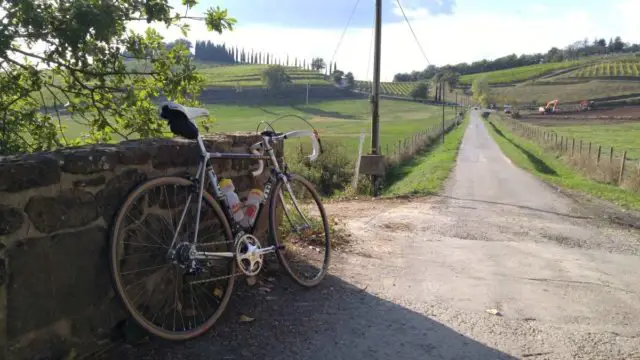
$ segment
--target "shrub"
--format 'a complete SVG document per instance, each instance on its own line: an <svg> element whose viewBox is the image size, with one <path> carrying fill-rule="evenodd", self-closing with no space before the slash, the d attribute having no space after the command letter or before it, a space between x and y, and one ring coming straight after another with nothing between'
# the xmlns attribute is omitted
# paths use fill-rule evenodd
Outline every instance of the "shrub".
<svg viewBox="0 0 640 360"><path fill-rule="evenodd" d="M428 84L425 82L418 82L411 91L410 93L410 97L414 99L426 99L428 98L429 88Z"/></svg>
<svg viewBox="0 0 640 360"><path fill-rule="evenodd" d="M350 72L349 72L344 76L346 88L349 89L353 89L355 86L355 82L353 74Z"/></svg>
<svg viewBox="0 0 640 360"><path fill-rule="evenodd" d="M324 141L323 146L324 152L315 161L311 162L305 157L310 154L309 150L301 146L288 157L287 163L293 172L301 175L313 183L320 194L324 196L330 196L337 192L342 191L349 186L353 176L353 172L355 164L347 155L347 150L342 143L335 141Z"/></svg>
<svg viewBox="0 0 640 360"><path fill-rule="evenodd" d="M271 65L262 71L261 77L264 84L269 91L274 91L276 92L282 90L292 82L290 76L286 72L284 67L279 65Z"/></svg>

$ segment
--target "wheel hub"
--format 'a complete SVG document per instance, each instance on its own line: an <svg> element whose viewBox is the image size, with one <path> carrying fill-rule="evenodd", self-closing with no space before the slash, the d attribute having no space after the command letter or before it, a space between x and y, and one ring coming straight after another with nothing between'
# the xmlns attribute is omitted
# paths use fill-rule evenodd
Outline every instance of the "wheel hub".
<svg viewBox="0 0 640 360"><path fill-rule="evenodd" d="M186 268L190 266L191 262L191 258L190 254L191 250L191 244L187 242L184 242L177 245L175 250L174 257L174 262L180 266Z"/></svg>

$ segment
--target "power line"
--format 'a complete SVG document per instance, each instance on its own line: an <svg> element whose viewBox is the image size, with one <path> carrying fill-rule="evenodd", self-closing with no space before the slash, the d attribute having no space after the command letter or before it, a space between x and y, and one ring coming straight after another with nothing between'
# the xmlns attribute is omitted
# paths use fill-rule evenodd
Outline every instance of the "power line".
<svg viewBox="0 0 640 360"><path fill-rule="evenodd" d="M368 62L366 76L367 81L369 77L369 76L371 61L373 57L372 51L375 34L375 20L374 18L374 23L372 27L368 56Z"/></svg>
<svg viewBox="0 0 640 360"><path fill-rule="evenodd" d="M334 52L330 62L331 63L333 62L337 53L346 33L355 13L356 10L360 1L361 0L356 0L355 4L353 8L347 23L342 33Z"/></svg>
<svg viewBox="0 0 640 360"><path fill-rule="evenodd" d="M431 65L414 31L409 20L406 15L404 10L400 2L400 0L396 0L397 3L401 11L404 18L407 23L414 38L428 65Z"/></svg>

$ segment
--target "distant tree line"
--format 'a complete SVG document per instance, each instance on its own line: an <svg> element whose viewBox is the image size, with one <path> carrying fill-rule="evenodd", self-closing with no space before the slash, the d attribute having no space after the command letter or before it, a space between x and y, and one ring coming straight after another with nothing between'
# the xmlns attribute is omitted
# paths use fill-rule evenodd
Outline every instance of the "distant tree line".
<svg viewBox="0 0 640 360"><path fill-rule="evenodd" d="M624 43L620 36L607 40L603 38L597 38L592 41L586 39L572 43L563 49L553 47L545 53L525 54L518 56L514 54L509 55L492 60L486 60L476 61L470 64L464 63L439 67L432 65L421 71L414 71L410 73L399 73L394 76L394 82L410 82L431 79L439 73L443 71L448 71L462 75L508 69L535 64L559 62L573 60L595 55L630 53L640 52L640 44Z"/></svg>
<svg viewBox="0 0 640 360"><path fill-rule="evenodd" d="M326 69L325 73L328 75L337 69L337 63L331 62L328 67L322 58L314 58L310 61L288 56L276 56L270 53L229 46L225 44L216 44L210 41L196 41L194 50L195 52L194 58L197 60L222 63L239 64L250 64L279 65L287 67L294 67L309 70L321 71ZM178 41L184 41L187 45L191 44L186 40L175 40Z"/></svg>

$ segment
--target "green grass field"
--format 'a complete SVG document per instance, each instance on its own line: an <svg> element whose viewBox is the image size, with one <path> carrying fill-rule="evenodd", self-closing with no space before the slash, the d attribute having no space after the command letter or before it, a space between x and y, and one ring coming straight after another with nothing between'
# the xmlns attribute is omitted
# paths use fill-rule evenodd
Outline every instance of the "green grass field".
<svg viewBox="0 0 640 360"><path fill-rule="evenodd" d="M206 86L211 86L220 87L218 86L232 87L236 86L257 87L263 86L261 75L262 71L268 67L268 65L233 65L231 66L218 66L202 68L197 71L204 76ZM324 79L324 75L320 72L307 70L291 67L287 67L286 70L294 84L330 85L330 83Z"/></svg>
<svg viewBox="0 0 640 360"><path fill-rule="evenodd" d="M410 97L410 93L418 82L381 82L380 90L382 95L396 96L401 97ZM446 88L444 97L446 102L451 102L455 101L457 92L459 102L463 97L463 90L454 88L453 92L450 92L448 86L445 85ZM371 92L372 85L372 81L356 81L355 89L364 92ZM433 99L435 92L435 90L429 82L430 89L429 90L429 99Z"/></svg>
<svg viewBox="0 0 640 360"><path fill-rule="evenodd" d="M489 84L494 84L513 83L525 81L535 77L541 76L555 71L569 68L581 65L581 61L570 61L568 62L550 63L533 65L509 69L461 76L458 83L469 85L477 78L486 76Z"/></svg>
<svg viewBox="0 0 640 360"><path fill-rule="evenodd" d="M632 59L610 60L603 61L586 66L580 68L567 74L566 77L615 77L636 77L640 78L640 59L636 58L630 58Z"/></svg>
<svg viewBox="0 0 640 360"><path fill-rule="evenodd" d="M554 126L550 128L560 136L573 137L576 141L581 140L588 142L592 142L594 146L598 145L602 146L603 150L608 152L610 146L614 146L614 151L620 152L626 149L628 158L633 159L640 159L640 122L634 123L627 123L611 125L590 125Z"/></svg>
<svg viewBox="0 0 640 360"><path fill-rule="evenodd" d="M338 141L349 149L348 155L355 158L361 130L367 134L364 150L370 149L370 134L371 130L370 107L368 100L361 100L346 100L321 102L307 106L274 106L256 107L225 105L206 106L215 120L215 124L210 128L211 132L253 132L261 121L271 121L281 116L290 114L301 116L317 128L323 140ZM388 100L383 99L380 104L380 140L382 152L386 151L386 145L391 146L409 135L432 126L438 126L442 118L442 107L426 105L412 102ZM294 118L285 118L273 123L277 131L285 131L297 129L307 129L308 127L302 120ZM85 127L66 116L64 125L68 128L65 133L68 138L77 138L85 131ZM454 117L454 110L447 106L444 113L447 119Z"/></svg>
<svg viewBox="0 0 640 360"><path fill-rule="evenodd" d="M409 163L392 170L390 177L391 182L383 194L389 196L408 195L425 195L434 194L438 192L448 177L455 163L461 141L468 124L468 115L464 122L457 128L446 135L444 144L440 142L424 153L411 160Z"/></svg>
<svg viewBox="0 0 640 360"><path fill-rule="evenodd" d="M487 124L488 130L503 152L508 157L519 167L530 172L541 179L558 186L591 195L610 201L627 208L640 209L640 195L615 186L596 182L583 176L571 168L553 154L547 153L538 145L528 140L515 135L511 132L499 120L490 120ZM547 171L542 173L540 163L544 163ZM527 155L522 151L528 151ZM515 144L521 147L519 149Z"/></svg>
<svg viewBox="0 0 640 360"><path fill-rule="evenodd" d="M640 94L640 81L593 80L575 83L563 83L535 84L527 83L510 87L494 88L491 89L491 95L500 103L505 96L517 100L520 105L534 103L538 105L549 101L553 99L560 99L560 104L568 102L578 102L587 99L600 98L627 95Z"/></svg>
<svg viewBox="0 0 640 360"><path fill-rule="evenodd" d="M261 76L262 71L269 65L227 65L203 62L195 62L197 70L204 78L204 87L263 87ZM324 75L320 72L291 67L285 67L286 71L291 78L293 84L330 85L331 83L324 79ZM60 106L65 104L68 100L60 91L53 89L53 94L46 89L41 93L45 103L49 106L54 106L54 99L57 97L56 103ZM151 67L141 62L132 63L127 66L138 71L149 71ZM34 98L41 102L41 95L38 93L33 93Z"/></svg>
<svg viewBox="0 0 640 360"><path fill-rule="evenodd" d="M408 97L410 93L418 82L381 82L380 87L381 94L386 95ZM372 91L372 81L356 81L355 88L360 91L368 92Z"/></svg>

